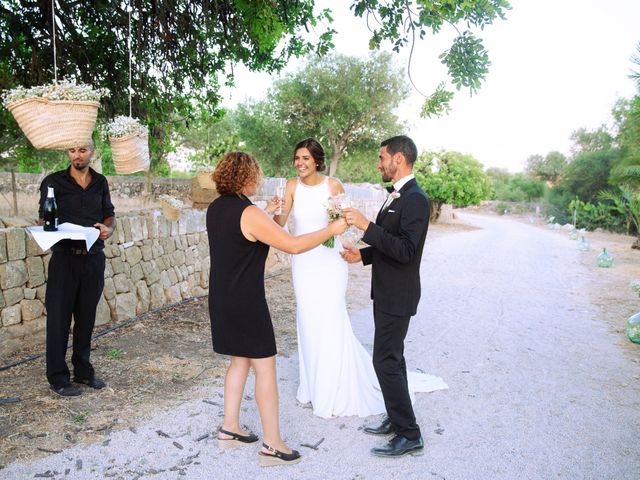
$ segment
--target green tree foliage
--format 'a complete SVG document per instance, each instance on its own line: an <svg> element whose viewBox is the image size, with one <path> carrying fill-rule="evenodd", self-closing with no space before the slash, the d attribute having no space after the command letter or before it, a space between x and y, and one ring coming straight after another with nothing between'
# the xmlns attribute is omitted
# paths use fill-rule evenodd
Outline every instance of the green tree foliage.
<svg viewBox="0 0 640 480"><path fill-rule="evenodd" d="M584 202L578 199L575 199L568 203L568 211L572 216L575 211L576 228L584 228L588 230L594 230L597 228L602 228L609 231L620 232L626 232L628 227L623 209L616 202L608 201Z"/></svg>
<svg viewBox="0 0 640 480"><path fill-rule="evenodd" d="M570 139L573 141L572 152L575 155L582 153L588 153L612 149L614 138L607 130L607 129L604 125L593 131L589 131L585 128L581 128L575 131L571 134Z"/></svg>
<svg viewBox="0 0 640 480"><path fill-rule="evenodd" d="M216 112L220 82L230 63L242 62L253 70L278 71L291 57L315 51L323 55L331 46L332 29L320 32L315 44L305 40L302 32L329 18L329 12L313 13L314 1L231 0L194 2L187 0L160 2L153 0L132 0L131 22L133 66L133 115L149 126L153 170L160 171L165 151L171 148L172 133L204 108L213 116ZM128 60L127 41L129 20L125 2L79 2L68 0L56 0L58 77L110 88L112 95L104 103L103 117L128 113ZM2 0L0 6L0 91L17 85L30 86L53 81L52 24L51 2L47 0L30 1ZM9 126L15 141L20 133L4 111L0 121Z"/></svg>
<svg viewBox="0 0 640 480"><path fill-rule="evenodd" d="M202 169L208 170L214 167L219 159L227 152L240 149L239 140L235 126L232 121L232 117L226 113L222 116L211 116L205 112L195 121L190 123L179 133L183 146L194 150L194 153L189 157L195 170Z"/></svg>
<svg viewBox="0 0 640 480"><path fill-rule="evenodd" d="M640 249L640 191L635 191L630 188L621 187L616 190L608 190L600 192L598 199L608 202L611 208L625 216L627 223L627 233L636 233L637 238L631 248Z"/></svg>
<svg viewBox="0 0 640 480"><path fill-rule="evenodd" d="M614 166L611 177L611 181L616 184L629 185L636 189L640 189L640 94L634 97L630 100L620 100L616 105L613 113L618 125L618 132L617 141L621 151L621 156Z"/></svg>
<svg viewBox="0 0 640 480"><path fill-rule="evenodd" d="M480 38L476 37L471 28L483 29L497 19L504 19L506 11L511 7L506 0L457 0L435 1L419 0L410 3L405 0L390 0L383 2L376 0L355 0L351 7L357 16L365 16L373 34L369 44L372 49L379 48L383 41L391 41L396 52L409 44L412 53L417 36L422 40L429 31L434 34L439 33L444 26L452 26L457 33L450 47L439 55L442 64L446 65L451 82L457 90L465 88L473 95L486 77L490 63L489 58ZM448 112L453 93L446 90L441 83L432 95L428 95L422 110L422 116L435 116ZM411 64L407 69L411 76ZM458 25L464 30L459 30Z"/></svg>
<svg viewBox="0 0 640 480"><path fill-rule="evenodd" d="M563 170L567 164L567 159L562 153L555 151L549 152L544 158L540 155L532 155L527 158L525 170L529 174L536 178L543 180L553 185L558 181Z"/></svg>
<svg viewBox="0 0 640 480"><path fill-rule="evenodd" d="M381 139L401 132L403 128L393 111L408 94L408 88L404 83L402 74L394 67L391 55L380 52L363 59L340 55L332 55L317 59L309 59L298 72L275 81L265 100L242 104L234 115L241 141L246 142L247 148L271 165L274 171L291 170L292 149L297 142L306 137L316 137L326 149L329 175L335 175L342 157L348 149L380 144ZM351 161L359 157L353 154Z"/></svg>
<svg viewBox="0 0 640 480"><path fill-rule="evenodd" d="M568 193L572 198L576 197L585 202L590 202L596 199L599 192L609 187L609 178L612 166L620 157L620 152L616 149L609 149L583 153L576 155L567 166L563 172L562 177L557 186L557 190L561 193Z"/></svg>
<svg viewBox="0 0 640 480"><path fill-rule="evenodd" d="M483 171L483 165L471 156L456 152L434 152L430 151L421 153L414 167L414 173L418 182L428 195L432 203L432 217L437 218L442 204L451 204L458 207L464 207L477 204L491 196L491 188L489 176Z"/></svg>
<svg viewBox="0 0 640 480"><path fill-rule="evenodd" d="M491 199L510 202L530 202L542 198L544 194L545 183L522 173L512 174L506 170L497 168L489 168L486 172L490 180L493 194Z"/></svg>

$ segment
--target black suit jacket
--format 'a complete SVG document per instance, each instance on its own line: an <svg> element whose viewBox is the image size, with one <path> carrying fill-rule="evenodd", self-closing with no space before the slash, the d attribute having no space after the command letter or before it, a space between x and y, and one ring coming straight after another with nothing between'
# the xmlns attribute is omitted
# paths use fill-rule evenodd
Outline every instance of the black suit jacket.
<svg viewBox="0 0 640 480"><path fill-rule="evenodd" d="M425 240L427 234L430 208L428 198L414 178L401 188L399 197L393 200L388 208L381 210L378 215L375 224L371 223L364 234L363 239L369 246L361 250L363 265L372 264L372 283L371 294L375 307L386 313L399 316L410 316L415 315L421 292L419 269Z"/></svg>

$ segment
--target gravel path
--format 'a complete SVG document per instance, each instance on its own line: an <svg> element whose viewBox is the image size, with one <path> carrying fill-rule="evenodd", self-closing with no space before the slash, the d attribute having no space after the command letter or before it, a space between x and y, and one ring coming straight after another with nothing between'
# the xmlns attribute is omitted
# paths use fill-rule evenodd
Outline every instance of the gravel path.
<svg viewBox="0 0 640 480"><path fill-rule="evenodd" d="M211 384L191 393L193 399L134 429L113 433L104 443L77 447L27 464L11 464L0 472L1 479L54 478L63 479L209 479L213 478L380 479L640 479L640 364L615 345L619 337L611 333L586 295L588 277L579 263L575 243L564 236L503 218L463 215L465 221L481 228L428 240L423 261L423 296L418 314L412 321L406 348L409 367L442 376L450 389L417 396L415 408L427 445L425 456L390 459L373 458L367 450L381 441L360 431L363 424L378 422L376 418L339 418L328 420L313 417L310 410L296 404L297 357L278 359L282 412L282 429L288 442L303 453L303 461L296 466L259 468L256 447L221 452L211 437L200 439L220 423L222 404L220 385ZM372 316L369 308L353 312L352 319L357 336L369 347L372 340ZM259 422L249 382L243 420L252 429L259 432Z"/></svg>

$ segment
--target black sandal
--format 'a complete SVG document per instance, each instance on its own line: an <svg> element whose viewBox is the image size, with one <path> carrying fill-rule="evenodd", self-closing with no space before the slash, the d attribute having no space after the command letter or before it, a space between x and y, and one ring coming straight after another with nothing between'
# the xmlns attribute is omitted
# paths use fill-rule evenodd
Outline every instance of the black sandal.
<svg viewBox="0 0 640 480"><path fill-rule="evenodd" d="M301 456L298 451L294 450L290 453L281 452L264 443L261 445L271 453L259 452L261 466L291 465L300 462Z"/></svg>
<svg viewBox="0 0 640 480"><path fill-rule="evenodd" d="M233 447L244 446L258 441L258 436L250 432L249 435L242 435L224 430L221 428L217 431L232 438L225 439L218 437L218 441L220 448L228 448Z"/></svg>

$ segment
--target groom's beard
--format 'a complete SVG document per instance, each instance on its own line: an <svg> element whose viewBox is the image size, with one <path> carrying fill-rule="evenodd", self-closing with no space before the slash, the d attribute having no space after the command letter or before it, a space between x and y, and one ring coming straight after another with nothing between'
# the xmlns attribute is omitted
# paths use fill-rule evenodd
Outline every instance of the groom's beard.
<svg viewBox="0 0 640 480"><path fill-rule="evenodd" d="M391 182L393 179L397 171L397 168L392 163L387 166L382 165L384 166L383 167L380 171L381 171L381 177L383 182Z"/></svg>

